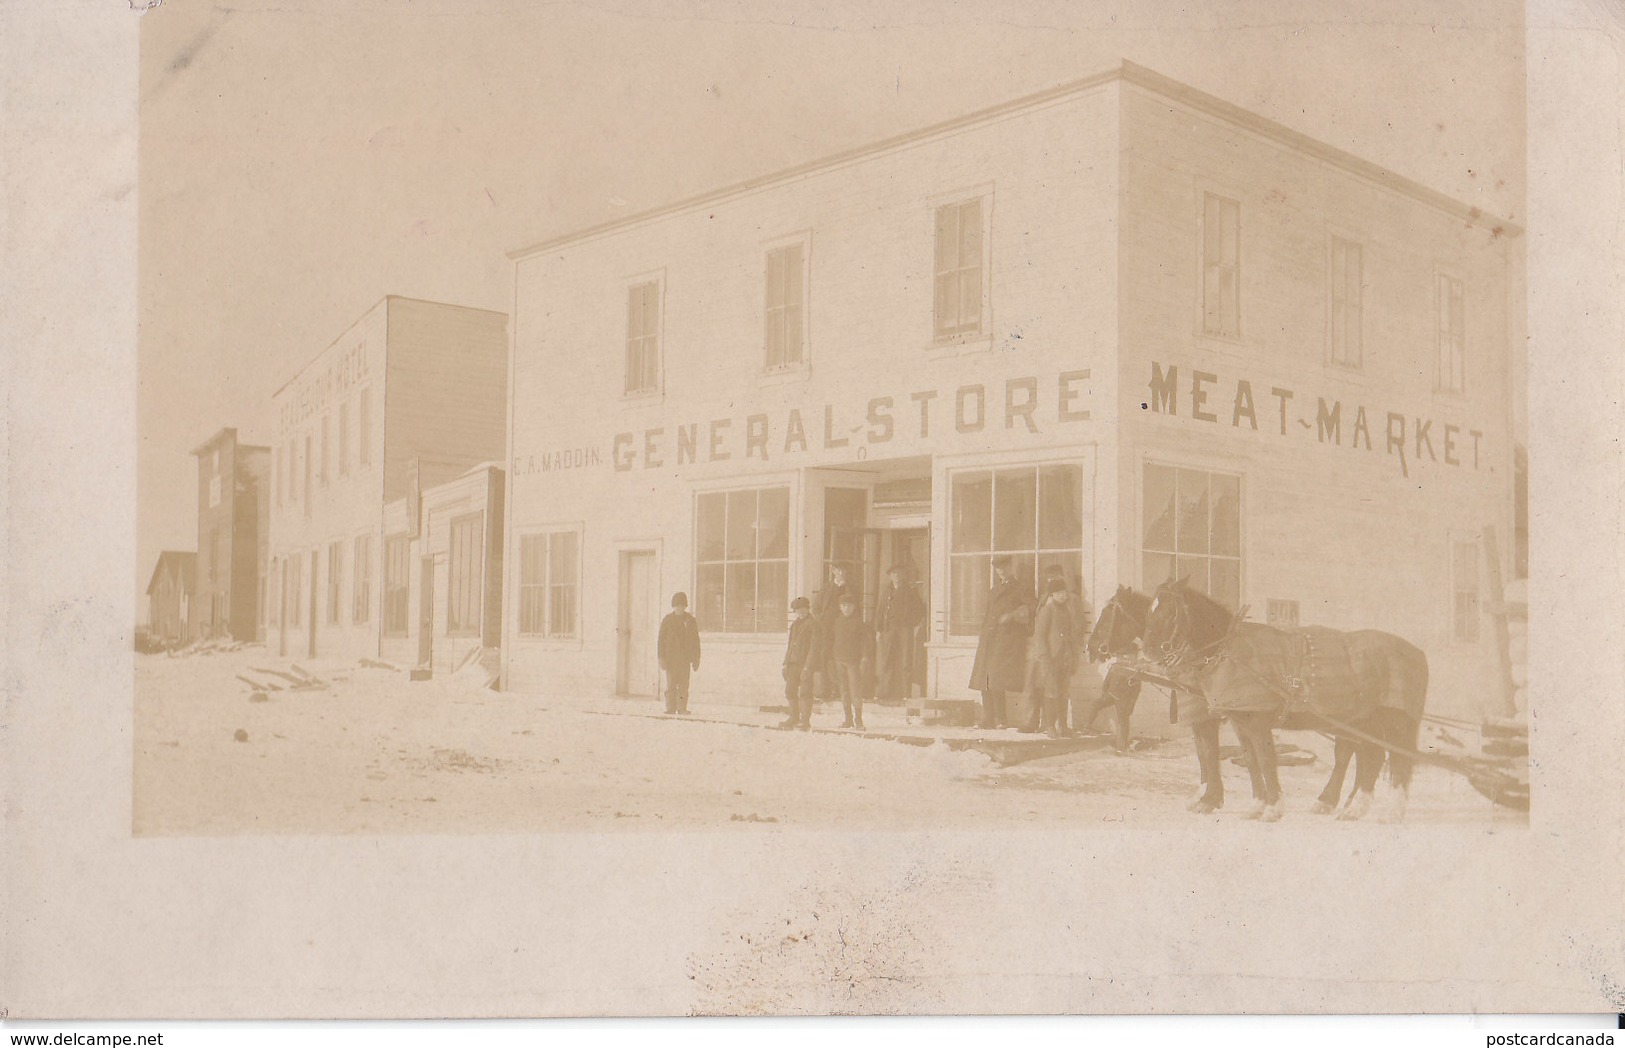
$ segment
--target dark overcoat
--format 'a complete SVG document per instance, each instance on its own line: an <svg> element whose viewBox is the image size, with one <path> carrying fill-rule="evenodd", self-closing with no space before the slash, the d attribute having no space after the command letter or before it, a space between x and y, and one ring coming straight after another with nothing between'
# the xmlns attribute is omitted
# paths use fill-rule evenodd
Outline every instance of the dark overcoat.
<svg viewBox="0 0 1625 1048"><path fill-rule="evenodd" d="M968 687L975 691L1023 691L1026 686L1028 640L1031 634L1034 597L1030 589L1013 579L995 583L990 591Z"/></svg>

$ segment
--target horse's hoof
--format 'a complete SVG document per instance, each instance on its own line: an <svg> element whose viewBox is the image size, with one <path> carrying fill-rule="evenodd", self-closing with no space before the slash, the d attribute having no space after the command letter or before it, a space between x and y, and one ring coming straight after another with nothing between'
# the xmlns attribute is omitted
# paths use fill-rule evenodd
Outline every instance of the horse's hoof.
<svg viewBox="0 0 1625 1048"><path fill-rule="evenodd" d="M1365 793L1357 793L1337 816L1340 821L1356 821L1361 819L1370 812L1371 800L1370 795Z"/></svg>
<svg viewBox="0 0 1625 1048"><path fill-rule="evenodd" d="M1280 802L1268 805L1264 808L1259 816L1260 821L1267 823L1279 822L1283 816L1284 812Z"/></svg>
<svg viewBox="0 0 1625 1048"><path fill-rule="evenodd" d="M1205 797L1199 797L1191 802L1186 806L1188 811L1198 814L1210 814L1220 809L1223 803L1222 799L1217 799Z"/></svg>
<svg viewBox="0 0 1625 1048"><path fill-rule="evenodd" d="M1330 814L1335 810L1335 806L1322 800L1317 800L1310 809L1313 814L1321 815Z"/></svg>

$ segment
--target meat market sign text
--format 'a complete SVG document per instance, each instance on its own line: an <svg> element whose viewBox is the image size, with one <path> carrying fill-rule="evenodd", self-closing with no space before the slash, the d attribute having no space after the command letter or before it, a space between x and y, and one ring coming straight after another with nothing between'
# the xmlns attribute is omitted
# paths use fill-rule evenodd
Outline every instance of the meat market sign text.
<svg viewBox="0 0 1625 1048"><path fill-rule="evenodd" d="M1192 370L1188 384L1181 384L1178 366L1151 362L1150 397L1140 407L1155 413L1178 417L1182 390L1189 396L1187 416L1198 421L1220 425L1226 396L1233 391L1228 414L1231 428L1240 428L1244 420L1254 432L1260 429L1257 401L1251 382L1243 378L1222 384L1216 373ZM1386 455L1396 455L1402 474L1409 478L1408 448L1411 461L1421 462L1425 450L1428 460L1460 468L1469 462L1474 470L1480 469L1482 432L1445 422L1435 431L1435 420L1388 411L1383 414L1380 441ZM1291 419L1304 431L1314 428L1318 442L1343 446L1344 404L1316 396L1315 422L1312 428L1305 414L1307 401L1294 405L1295 391L1272 385L1264 396L1264 409L1268 427L1278 419L1279 435L1287 435ZM1355 405L1350 425L1348 447L1374 451L1370 420L1364 405Z"/></svg>

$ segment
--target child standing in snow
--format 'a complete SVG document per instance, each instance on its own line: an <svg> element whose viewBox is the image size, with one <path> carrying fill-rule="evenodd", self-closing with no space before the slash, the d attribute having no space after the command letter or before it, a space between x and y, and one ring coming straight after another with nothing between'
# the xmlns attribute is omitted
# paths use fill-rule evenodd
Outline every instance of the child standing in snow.
<svg viewBox="0 0 1625 1048"><path fill-rule="evenodd" d="M657 652L659 663L668 678L664 709L667 714L688 714L690 670L697 671L701 657L700 639L697 621L687 610L688 601L685 593L679 591L672 598L673 611L662 620L658 635Z"/></svg>

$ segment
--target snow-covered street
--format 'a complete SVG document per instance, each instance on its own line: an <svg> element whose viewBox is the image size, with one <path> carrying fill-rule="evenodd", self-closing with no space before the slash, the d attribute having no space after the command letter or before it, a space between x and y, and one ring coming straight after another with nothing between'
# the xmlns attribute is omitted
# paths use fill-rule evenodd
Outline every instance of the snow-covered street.
<svg viewBox="0 0 1625 1048"><path fill-rule="evenodd" d="M471 678L410 682L403 672L344 664L302 663L326 688L269 690L258 701L238 673L262 681L293 667L253 645L238 651L137 656L133 830L139 835L354 833L484 833L712 827L754 832L765 824L801 828L1032 828L1058 824L1232 822L1238 832L1270 832L1245 820L1251 801L1245 769L1225 763L1228 804L1219 814L1197 817L1184 811L1197 775L1188 737L1144 741L1128 756L1116 756L1103 739L1085 741L1078 750L1033 759L949 747L948 738L1019 742L1017 733L905 727L901 710L869 707L869 735L825 730L802 733L771 730L780 717L749 707L708 705L699 689L689 718L664 718L656 701L585 697L571 702L488 690ZM1492 806L1457 775L1424 766L1418 770L1406 822L1525 826L1528 816ZM1281 767L1288 825L1350 829L1308 810L1329 772L1330 743L1300 731L1280 736L1316 756L1312 763ZM840 716L820 707L813 727L833 728ZM920 746L920 735L935 732L940 741ZM915 746L885 737L904 732Z"/></svg>

